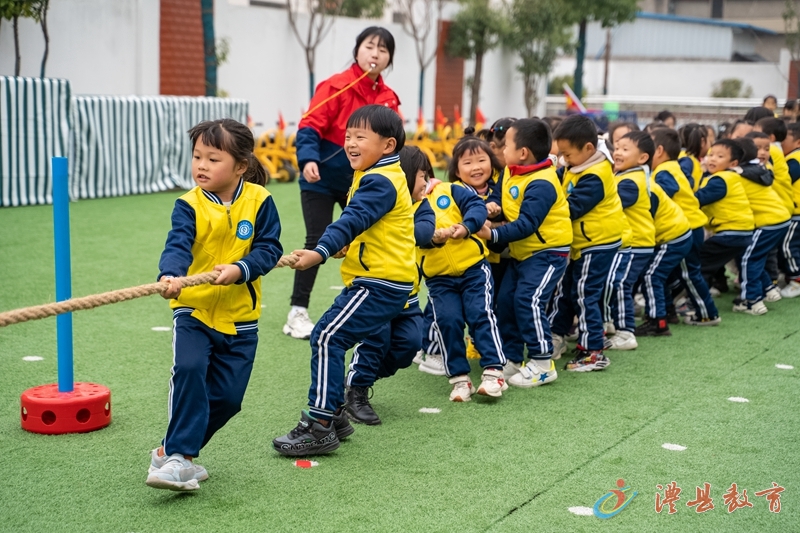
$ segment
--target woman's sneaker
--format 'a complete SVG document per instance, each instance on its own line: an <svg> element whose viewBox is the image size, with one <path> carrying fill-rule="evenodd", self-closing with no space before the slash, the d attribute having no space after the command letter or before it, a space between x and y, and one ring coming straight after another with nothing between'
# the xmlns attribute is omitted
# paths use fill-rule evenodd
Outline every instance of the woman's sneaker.
<svg viewBox="0 0 800 533"><path fill-rule="evenodd" d="M768 309L763 301L752 302L747 300L743 300L739 301L734 301L733 310L735 312L741 312L752 315L762 315L767 313Z"/></svg>
<svg viewBox="0 0 800 533"><path fill-rule="evenodd" d="M178 491L189 491L199 489L199 484L196 478L197 471L193 463L180 454L173 454L165 459L164 463L161 467L149 472L146 481L147 485L154 488Z"/></svg>
<svg viewBox="0 0 800 533"><path fill-rule="evenodd" d="M419 370L426 373L437 376L442 376L446 375L445 367L442 355L436 354L427 354L424 361L419 366Z"/></svg>
<svg viewBox="0 0 800 533"><path fill-rule="evenodd" d="M602 351L591 351L579 349L575 358L565 365L566 370L576 372L586 372L605 369L610 364L610 360L605 356Z"/></svg>
<svg viewBox="0 0 800 533"><path fill-rule="evenodd" d="M450 401L457 402L467 402L471 400L471 395L475 393L476 391L471 382L468 375L461 375L450 378L449 382L454 386L450 394Z"/></svg>
<svg viewBox="0 0 800 533"><path fill-rule="evenodd" d="M528 361L528 363L521 367L519 372L510 378L507 383L516 387L525 388L529 388L543 385L551 382L557 380L557 373L554 362L550 359L549 364L549 370L544 370L537 365L534 361Z"/></svg>
<svg viewBox="0 0 800 533"><path fill-rule="evenodd" d="M504 375L502 370L484 369L481 379L481 383L477 391L478 394L493 397L502 397L502 392L508 389L508 385L505 381Z"/></svg>
<svg viewBox="0 0 800 533"><path fill-rule="evenodd" d="M298 308L300 309L293 309L289 312L286 323L283 328L283 333L297 339L309 339L314 328L314 324L310 319L306 309Z"/></svg>
<svg viewBox="0 0 800 533"><path fill-rule="evenodd" d="M616 333L616 335L608 340L609 345L606 349L619 350L635 350L638 346L635 334L629 331L621 330Z"/></svg>
<svg viewBox="0 0 800 533"><path fill-rule="evenodd" d="M781 289L780 293L783 298L794 298L800 296L800 279L793 279L782 289Z"/></svg>
<svg viewBox="0 0 800 533"><path fill-rule="evenodd" d="M326 454L335 450L341 445L337 435L334 420L326 427L306 411L302 411L300 420L297 426L286 435L273 439L273 448L279 453L286 456L305 456Z"/></svg>

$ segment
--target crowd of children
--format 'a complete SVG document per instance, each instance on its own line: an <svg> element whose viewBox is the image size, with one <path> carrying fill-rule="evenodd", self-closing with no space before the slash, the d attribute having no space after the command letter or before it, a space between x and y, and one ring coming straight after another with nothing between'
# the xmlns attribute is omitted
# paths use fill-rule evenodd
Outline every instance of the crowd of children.
<svg viewBox="0 0 800 533"><path fill-rule="evenodd" d="M732 310L756 316L768 312L765 303L800 295L800 123L786 123L764 108L756 108L715 141L713 129L690 123L676 131L663 120L641 130L633 123L614 124L601 136L592 120L579 114L565 118L504 118L482 132L467 131L455 148L445 182L434 179L430 164L421 150L406 145L402 119L386 106L370 105L356 110L348 119L343 148L355 174L342 216L328 227L313 250L294 250L291 267L302 271L338 257L345 288L314 327L311 337L311 380L308 406L294 429L272 441L276 452L293 457L329 453L354 431L350 421L371 425L382 423L368 400L373 383L417 362L421 371L449 378L451 402L467 402L475 394L499 399L509 387L532 388L557 380L556 364L573 338L577 344L564 369L577 372L601 371L610 365L608 351L637 349L637 336L671 336L670 325L717 326L721 321L712 294L728 290L727 273L737 274L740 291ZM178 200L160 268L175 315L174 362L170 393L170 422L162 445L152 452L148 485L175 490L195 490L208 473L192 461L211 437L239 409L255 352L260 293L259 278L275 265L280 255L280 221L252 160L252 140L234 120L200 123L191 133L194 150L193 176L198 186ZM214 268L221 273L214 285L181 290L177 277ZM482 372L477 388L470 378L469 352L479 358ZM427 302L422 311L418 295L421 282L427 287ZM351 347L354 353L347 374L345 356ZM637 306L644 316L636 326Z"/></svg>

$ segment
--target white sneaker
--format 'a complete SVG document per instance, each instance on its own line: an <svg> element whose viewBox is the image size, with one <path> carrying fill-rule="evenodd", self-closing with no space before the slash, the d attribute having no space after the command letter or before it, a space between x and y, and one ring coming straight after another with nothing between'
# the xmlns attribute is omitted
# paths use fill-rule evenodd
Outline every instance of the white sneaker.
<svg viewBox="0 0 800 533"><path fill-rule="evenodd" d="M158 455L159 448L151 450L151 464L148 470L149 474L163 467L169 457L165 455ZM208 479L208 474L206 470L203 466L191 462L195 469L195 478L198 482Z"/></svg>
<svg viewBox="0 0 800 533"><path fill-rule="evenodd" d="M476 391L471 382L468 375L463 375L452 377L449 381L453 386L450 396L450 401L457 402L467 402L471 400L471 395L475 393Z"/></svg>
<svg viewBox="0 0 800 533"><path fill-rule="evenodd" d="M557 379L557 373L554 362L550 359L550 365L549 370L544 371L534 362L530 361L522 367L519 372L508 380L508 383L514 386L524 388L529 388L543 385L551 382Z"/></svg>
<svg viewBox="0 0 800 533"><path fill-rule="evenodd" d="M743 312L747 314L754 315L763 315L767 313L768 309L765 305L763 301L752 303L746 300L744 300L739 303L735 303L733 306L733 312Z"/></svg>
<svg viewBox="0 0 800 533"><path fill-rule="evenodd" d="M426 373L437 376L442 376L446 375L445 365L444 364L442 355L427 354L423 362L419 366L419 370Z"/></svg>
<svg viewBox="0 0 800 533"><path fill-rule="evenodd" d="M615 326L613 322L614 321L604 322L604 331L606 335L610 336L615 334L616 332Z"/></svg>
<svg viewBox="0 0 800 533"><path fill-rule="evenodd" d="M608 349L617 350L635 350L639 345L633 332L621 330L617 332L615 336L610 339Z"/></svg>
<svg viewBox="0 0 800 533"><path fill-rule="evenodd" d="M554 361L560 359L563 354L567 352L567 344L565 339L561 336L556 334L552 334L553 355L552 358Z"/></svg>
<svg viewBox="0 0 800 533"><path fill-rule="evenodd" d="M506 364L503 369L504 377L506 381L513 376L521 371L521 369L525 367L524 363L517 363L509 360Z"/></svg>
<svg viewBox="0 0 800 533"><path fill-rule="evenodd" d="M415 364L422 364L425 360L425 354L423 350L419 350L415 356L412 362Z"/></svg>
<svg viewBox="0 0 800 533"><path fill-rule="evenodd" d="M767 289L764 299L765 302L775 302L781 300L782 296L781 292L777 286L772 286L768 291Z"/></svg>
<svg viewBox="0 0 800 533"><path fill-rule="evenodd" d="M779 292L783 298L794 298L800 296L800 281L792 280Z"/></svg>
<svg viewBox="0 0 800 533"><path fill-rule="evenodd" d="M501 370L497 370L485 369L482 374L481 383L477 391L478 394L486 396L497 397L502 397L502 392L508 389L508 385L505 381L503 371Z"/></svg>
<svg viewBox="0 0 800 533"><path fill-rule="evenodd" d="M714 298L717 298L721 296L721 292L715 287L710 287L709 290L710 295Z"/></svg>
<svg viewBox="0 0 800 533"><path fill-rule="evenodd" d="M195 477L197 472L192 462L188 460L181 454L173 454L167 458L163 466L149 473L146 482L148 486L155 488L177 491L187 491L196 490L200 487L198 481Z"/></svg>
<svg viewBox="0 0 800 533"><path fill-rule="evenodd" d="M314 328L314 324L310 319L306 309L294 309L289 312L286 323L283 328L283 333L297 339L309 339Z"/></svg>

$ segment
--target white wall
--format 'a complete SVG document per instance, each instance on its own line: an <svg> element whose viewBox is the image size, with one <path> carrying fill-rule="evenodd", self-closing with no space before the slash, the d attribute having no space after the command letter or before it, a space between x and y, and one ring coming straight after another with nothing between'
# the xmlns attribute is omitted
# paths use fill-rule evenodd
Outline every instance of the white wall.
<svg viewBox="0 0 800 533"><path fill-rule="evenodd" d="M159 0L55 0L50 3L47 21L50 38L49 56L46 66L46 77L70 79L73 94L153 95L159 93ZM29 18L19 21L19 33L22 76L38 77L44 48L42 29ZM12 23L4 19L0 24L0 75L14 75L15 56Z"/></svg>
<svg viewBox="0 0 800 533"><path fill-rule="evenodd" d="M727 78L739 78L752 88L754 97L775 94L782 98L788 93L788 53L784 50L781 56L782 60L779 64L763 63L692 61L643 61L611 60L609 71L609 94L661 97L666 96L683 97L710 97L715 83ZM589 95L601 95L603 87L604 65L603 60L586 60L584 64L584 86ZM550 76L573 74L575 66L574 58L560 58Z"/></svg>
<svg viewBox="0 0 800 533"><path fill-rule="evenodd" d="M236 4L237 0L216 0L215 5L215 31L217 38L227 38L230 43L229 61L218 69L218 86L231 96L249 100L251 118L257 123L263 123L263 129L274 127L280 110L287 122L298 122L309 101L308 76L304 52L290 28L286 10ZM384 77L385 81L398 95L401 101L401 110L411 130L416 122L419 90L419 72L414 40L406 34L398 24L362 19L340 18L317 49L315 64L315 83L348 68L352 62L352 52L357 34L370 25L384 25L393 35L396 42L394 66ZM426 71L424 106L426 118L432 121L436 61ZM433 51L436 35L432 30L429 40L428 50ZM306 17L301 15L300 24L304 26Z"/></svg>

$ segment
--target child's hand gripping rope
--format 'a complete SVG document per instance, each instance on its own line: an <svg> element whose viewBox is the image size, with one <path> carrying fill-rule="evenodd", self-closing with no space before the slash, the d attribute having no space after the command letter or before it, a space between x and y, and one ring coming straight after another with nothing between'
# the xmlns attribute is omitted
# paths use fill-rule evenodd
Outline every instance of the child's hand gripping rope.
<svg viewBox="0 0 800 533"><path fill-rule="evenodd" d="M233 276L228 267L239 268L232 265L220 265L213 271L185 277L165 278L158 282L134 287L47 304L8 311L0 313L0 327L4 327L9 325L48 317L80 310L90 309L101 306L156 294L160 294L166 298L170 295L175 294L172 298L177 297L182 288L199 285L206 283L229 284L236 281L226 282L226 278L222 277L224 272L228 272L227 277ZM290 255L281 257L275 268L293 266L297 261L297 257Z"/></svg>

